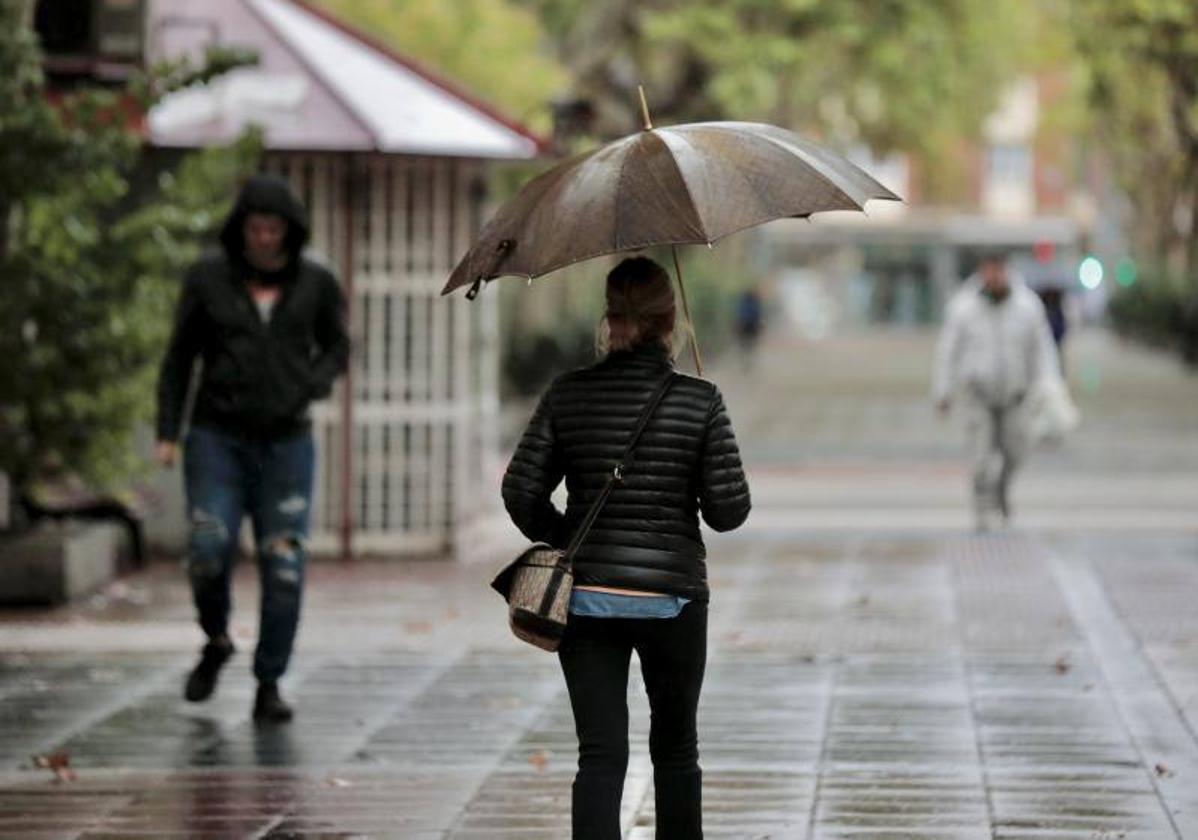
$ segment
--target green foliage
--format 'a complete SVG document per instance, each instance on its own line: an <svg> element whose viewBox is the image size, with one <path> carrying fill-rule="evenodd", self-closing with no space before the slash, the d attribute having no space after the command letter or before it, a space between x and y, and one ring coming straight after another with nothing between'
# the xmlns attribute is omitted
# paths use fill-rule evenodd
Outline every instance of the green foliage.
<svg viewBox="0 0 1198 840"><path fill-rule="evenodd" d="M101 484L121 478L132 468L130 434L149 415L154 377L182 267L197 253L198 242L213 229L240 176L252 170L261 143L251 135L228 150L213 150L186 157L175 171L165 170L151 189L143 192L135 186L146 171L135 121L136 103L149 104L165 92L212 77L209 70L176 63L119 90L83 90L52 104L47 98L35 39L9 18L0 32L0 192L0 275L5 279L4 306L0 313L0 467L21 487L43 470L63 466ZM223 69L247 59L229 56Z"/></svg>
<svg viewBox="0 0 1198 840"><path fill-rule="evenodd" d="M43 78L34 36L26 29L15 25L15 12L5 7L0 22L6 32L0 35L0 136L4 143L5 164L0 167L0 209L19 200L35 188L37 181L29 177L31 172L53 174L46 171L45 164L61 154L67 141L65 130L43 99L42 88ZM0 229L0 251L6 231ZM0 216L0 222L8 220Z"/></svg>
<svg viewBox="0 0 1198 840"><path fill-rule="evenodd" d="M1130 286L1119 286L1109 302L1108 311L1114 325L1119 332L1147 343L1166 346L1171 349L1179 349L1190 364L1198 364L1198 283L1167 272L1157 271L1146 273Z"/></svg>
<svg viewBox="0 0 1198 840"><path fill-rule="evenodd" d="M1021 48L1014 3L996 4L983 0L895 0L873 3L816 0L764 3L754 0L734 0L718 5L675 3L646 17L646 32L653 49L693 50L712 70L712 95L724 114L769 120L796 127L818 125L841 140L862 141L876 148L916 150L927 147L929 128L961 136L971 135L994 105L997 91L1014 70L1013 61Z"/></svg>
<svg viewBox="0 0 1198 840"><path fill-rule="evenodd" d="M1069 21L1086 73L1091 111L1091 128L1113 166L1114 174L1131 201L1134 214L1130 221L1137 247L1145 261L1173 266L1173 271L1198 279L1198 5L1189 0L1072 0ZM1176 219L1189 215L1189 226L1178 226Z"/></svg>
<svg viewBox="0 0 1198 840"><path fill-rule="evenodd" d="M546 131L551 127L547 104L567 86L568 78L562 66L544 51L544 33L535 15L509 0L444 0L434 3L417 0L316 0L339 17L459 83L535 130Z"/></svg>
<svg viewBox="0 0 1198 840"><path fill-rule="evenodd" d="M929 170L934 188L948 179L950 155L962 139L976 135L1006 85L1025 64L1036 36L1033 6L1025 0L997 3L986 0L780 0L730 0L717 4L672 0L585 2L578 0L523 0L538 11L575 76L578 93L596 102L600 134L621 134L638 127L636 84L645 84L655 122L673 123L696 119L759 119L821 135L836 144L863 143L880 152L903 150L935 163Z"/></svg>
<svg viewBox="0 0 1198 840"><path fill-rule="evenodd" d="M147 108L169 93L196 85L205 84L234 69L257 62L256 51L241 47L213 44L205 48L202 61L196 62L187 56L157 64L150 73L137 75L130 83L129 92L140 107Z"/></svg>

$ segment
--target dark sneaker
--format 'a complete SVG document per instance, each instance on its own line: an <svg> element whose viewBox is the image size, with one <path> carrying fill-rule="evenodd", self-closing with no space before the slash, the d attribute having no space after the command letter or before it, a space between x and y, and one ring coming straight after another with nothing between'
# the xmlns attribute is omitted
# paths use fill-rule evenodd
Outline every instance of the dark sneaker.
<svg viewBox="0 0 1198 840"><path fill-rule="evenodd" d="M184 695L187 701L198 702L208 699L215 689L219 673L221 669L234 652L234 647L229 639L217 641L211 641L203 648L200 660L187 678Z"/></svg>
<svg viewBox="0 0 1198 840"><path fill-rule="evenodd" d="M293 716L293 709L281 697L276 683L260 683L258 688L253 711L253 717L255 721L264 722L286 722L291 720Z"/></svg>

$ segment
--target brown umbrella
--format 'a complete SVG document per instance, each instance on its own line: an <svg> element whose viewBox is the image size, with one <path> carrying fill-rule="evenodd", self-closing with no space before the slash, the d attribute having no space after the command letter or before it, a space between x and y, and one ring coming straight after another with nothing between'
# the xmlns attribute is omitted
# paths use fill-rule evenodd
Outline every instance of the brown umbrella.
<svg viewBox="0 0 1198 840"><path fill-rule="evenodd" d="M900 199L848 160L788 131L771 125L742 122L711 122L652 128L646 112L645 130L559 164L526 184L517 195L501 207L454 270L442 293L469 285L472 298L484 282L503 275L535 277L590 258L652 246L711 243L727 235L777 218L802 217L827 210L861 210L869 199ZM701 366L692 328L692 347L699 370ZM683 288L683 304L691 321Z"/></svg>

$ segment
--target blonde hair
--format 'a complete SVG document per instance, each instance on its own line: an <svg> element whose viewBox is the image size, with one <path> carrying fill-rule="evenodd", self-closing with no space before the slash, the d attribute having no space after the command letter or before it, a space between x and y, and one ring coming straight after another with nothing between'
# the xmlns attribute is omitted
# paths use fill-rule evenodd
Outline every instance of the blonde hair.
<svg viewBox="0 0 1198 840"><path fill-rule="evenodd" d="M633 257L622 260L608 275L606 285L606 309L600 324L598 345L601 352L625 351L656 342L671 350L676 314L674 292L667 272L660 264L646 257Z"/></svg>

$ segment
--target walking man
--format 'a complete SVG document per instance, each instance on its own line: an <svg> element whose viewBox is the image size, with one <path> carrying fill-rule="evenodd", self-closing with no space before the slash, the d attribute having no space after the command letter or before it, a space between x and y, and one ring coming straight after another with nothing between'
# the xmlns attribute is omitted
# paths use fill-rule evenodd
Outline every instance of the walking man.
<svg viewBox="0 0 1198 840"><path fill-rule="evenodd" d="M1028 442L1028 397L1044 380L1061 376L1043 304L1028 287L1008 270L1005 254L995 253L985 256L978 270L950 300L936 353L933 392L939 411L946 415L954 398L958 396L964 410L973 469L974 508L978 530L987 530L1010 519L1009 487L1014 472L1026 453Z"/></svg>
<svg viewBox="0 0 1198 840"><path fill-rule="evenodd" d="M310 402L329 396L334 382L347 366L350 346L340 285L331 272L301 254L309 233L305 210L282 179L255 175L245 185L220 233L221 250L200 259L186 275L158 385L157 458L166 467L175 463L194 360L203 362L182 455L190 530L187 569L200 624L208 640L184 687L187 701L203 701L213 694L220 670L235 650L229 635L232 575L242 518L248 514L252 522L261 582L260 626L252 670L259 683L253 711L255 721L287 721L293 712L279 694L278 681L287 668L299 619L304 578L314 455L308 410Z"/></svg>

